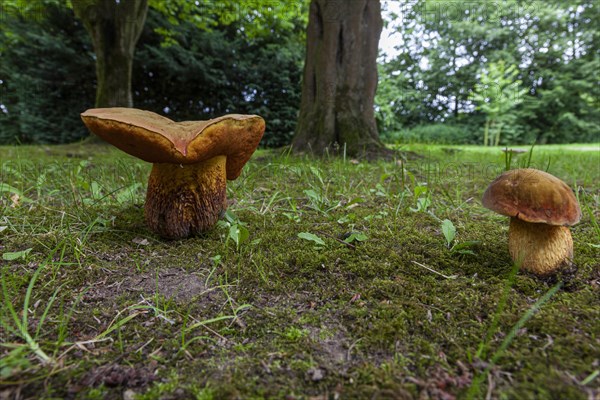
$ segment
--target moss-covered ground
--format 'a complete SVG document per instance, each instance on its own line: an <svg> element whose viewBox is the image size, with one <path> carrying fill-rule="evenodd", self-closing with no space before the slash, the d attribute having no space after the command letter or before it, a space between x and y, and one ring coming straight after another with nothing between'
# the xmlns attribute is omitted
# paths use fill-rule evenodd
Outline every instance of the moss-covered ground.
<svg viewBox="0 0 600 400"><path fill-rule="evenodd" d="M572 228L575 245L574 265L554 277L542 279L515 270L507 250L508 219L481 207L481 196L489 182L507 167L502 150L418 145L401 148L397 161L364 162L347 158L313 159L276 151L257 151L237 181L228 182L229 211L211 232L186 240L166 241L149 232L142 217L146 181L151 166L103 145L50 147L0 147L0 264L2 281L0 343L0 398L31 399L263 399L480 399L591 399L600 397L600 211L600 153L597 146L535 148L530 160L528 153L513 155L512 168L529 164L560 177L575 190L584 213L581 222ZM455 238L448 244L442 226L447 234L455 227Z"/></svg>

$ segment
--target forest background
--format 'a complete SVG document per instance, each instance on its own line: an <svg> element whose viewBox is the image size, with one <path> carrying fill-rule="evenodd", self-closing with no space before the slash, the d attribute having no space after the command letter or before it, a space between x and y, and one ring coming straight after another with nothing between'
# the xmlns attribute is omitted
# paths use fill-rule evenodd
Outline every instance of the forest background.
<svg viewBox="0 0 600 400"><path fill-rule="evenodd" d="M599 7L590 0L549 1L541 2L482 2L382 1L385 28L380 43L387 43L378 60L379 78L375 110L379 134L386 143L510 144L595 142L600 138L599 80L600 58ZM231 112L260 114L269 122L262 146L275 147L290 144L298 117L308 15L308 1L275 2L270 6L253 7L252 1L203 1L185 10L177 0L152 2L135 53L132 78L133 106L158 112L175 120L207 119ZM3 1L0 19L0 144L27 143L70 143L88 136L78 114L94 105L96 85L95 58L90 38L67 0L39 0L35 2Z"/></svg>

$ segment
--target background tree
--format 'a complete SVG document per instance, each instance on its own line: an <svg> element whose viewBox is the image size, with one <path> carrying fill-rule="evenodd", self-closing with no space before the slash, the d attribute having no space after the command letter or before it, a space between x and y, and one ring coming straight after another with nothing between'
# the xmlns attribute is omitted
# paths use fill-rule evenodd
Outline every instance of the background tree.
<svg viewBox="0 0 600 400"><path fill-rule="evenodd" d="M229 10L222 9L224 3L203 2L204 7L193 7L185 19L175 7L166 12L150 3L146 21L136 47L132 75L132 94L136 107L154 111L176 120L210 119L227 113L261 114L268 122L268 129L261 143L265 146L281 146L291 143L300 101L300 83L304 53L307 12L295 3L285 8L278 0L275 6L251 10L239 4ZM0 143L66 143L78 140L88 135L78 113L94 106L95 86L94 52L89 35L73 12L62 0L45 0L36 3L14 4L0 21Z"/></svg>
<svg viewBox="0 0 600 400"><path fill-rule="evenodd" d="M96 107L133 107L131 84L132 67L135 47L143 28L148 8L148 0L126 0L122 1L110 0L72 0L72 5L76 16L81 19L92 40L96 61L97 90L95 103Z"/></svg>
<svg viewBox="0 0 600 400"><path fill-rule="evenodd" d="M334 0L313 2L312 16L319 15L322 21L312 22L311 29L321 25L324 40L306 40L309 1L251 0L194 1L180 0L148 0L148 14L134 53L131 88L135 106L165 114L174 119L208 119L228 112L259 113L269 121L263 144L269 146L289 144L296 129L304 131L303 145L316 151L352 140L350 133L378 132L388 141L414 141L479 144L488 114L479 107L474 95L481 84L481 72L496 62L519 66L510 90L526 92L520 104L504 114L500 144L588 142L600 140L600 110L596 72L600 69L600 12L592 0L549 0L545 2L516 1L464 3L421 0L401 3L389 0L382 5L402 4L396 15L383 12L390 24L397 23L399 55L380 60L375 112L378 129L360 127L351 104L362 104L357 109L371 113L368 97L356 99L354 94L376 86L362 75L357 86L349 84L348 77L361 74L366 36L358 40L351 27L362 18L345 9L351 5L367 5L367 1ZM70 0L2 0L0 26L0 142L65 143L87 136L77 114L94 105L96 56L88 32L74 15ZM314 77L312 94L297 125L303 61L310 59L304 72ZM361 150L380 148L365 135ZM306 96L311 95L310 79L304 78ZM325 126L334 127L332 136L324 136ZM324 64L334 66L322 74ZM312 59L303 52L309 48ZM368 48L375 52L376 43Z"/></svg>
<svg viewBox="0 0 600 400"><path fill-rule="evenodd" d="M300 112L293 142L294 150L322 153L338 146L344 148L348 155L383 152L384 147L379 138L374 116L374 100L377 84L377 64L378 44L382 26L381 10L379 0L359 0L347 1L325 0L312 0L310 4L305 65L304 68Z"/></svg>
<svg viewBox="0 0 600 400"><path fill-rule="evenodd" d="M15 3L0 20L0 143L66 143L76 141L88 135L87 130L80 121L79 113L93 106L95 77L89 37L78 20L73 17L73 12L57 2L39 1L24 5Z"/></svg>
<svg viewBox="0 0 600 400"><path fill-rule="evenodd" d="M521 87L522 82L517 79L519 72L515 64L507 67L503 61L496 63L490 63L485 69L480 72L480 83L475 86L472 99L479 105L476 106L486 114L483 142L484 146L493 145L498 146L500 141L501 133L503 125L507 122L507 118L513 117L508 112L522 102L527 90Z"/></svg>
<svg viewBox="0 0 600 400"><path fill-rule="evenodd" d="M213 19L209 29L199 29L195 21L179 19L172 25L169 17L151 6L143 34L139 42L135 57L133 83L135 106L157 112L175 120L192 120L213 118L228 113L260 114L269 124L261 143L265 146L281 146L289 144L294 131L300 99L300 83L303 55L305 21L301 12L288 19L284 26L278 21L273 21L273 29L267 28L272 23L266 20L276 17L265 14L261 22L255 20L250 26L246 26L249 21L238 18L220 22L217 15L201 10L204 20Z"/></svg>
<svg viewBox="0 0 600 400"><path fill-rule="evenodd" d="M432 133L441 138L450 137L455 127L463 131L461 143L481 143L480 133L485 124L486 114L473 100L474 90L481 84L479 72L490 63L504 62L508 65L517 65L520 71L512 87L515 91L524 90L523 103L506 114L512 121L504 120L501 143L587 142L600 140L600 117L595 72L600 66L599 52L600 34L596 27L600 22L598 7L590 0L527 2L511 0L499 2L441 2L430 0L403 3L390 20L397 21L398 55L379 66L385 78L381 81L377 96L378 124L389 131L384 135L391 137L398 132L397 140ZM418 135L412 135L411 130L417 130ZM427 125L437 128L421 129Z"/></svg>

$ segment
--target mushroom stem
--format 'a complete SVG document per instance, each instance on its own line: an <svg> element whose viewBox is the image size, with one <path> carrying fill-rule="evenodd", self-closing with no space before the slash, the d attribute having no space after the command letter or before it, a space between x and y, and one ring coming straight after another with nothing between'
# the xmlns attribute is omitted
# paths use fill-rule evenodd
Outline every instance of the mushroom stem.
<svg viewBox="0 0 600 400"><path fill-rule="evenodd" d="M569 263L573 255L573 242L569 227L552 225L541 223L531 223L520 220L512 216L509 229L509 252L514 262L520 263L520 268L541 276L551 274L555 272L565 263Z"/></svg>
<svg viewBox="0 0 600 400"><path fill-rule="evenodd" d="M205 161L194 164L183 165L179 164L159 163L154 164L149 178L145 206L145 215L148 226L155 232L164 237L172 239L184 238L207 230L217 222L221 214L226 208L226 156L217 156Z"/></svg>

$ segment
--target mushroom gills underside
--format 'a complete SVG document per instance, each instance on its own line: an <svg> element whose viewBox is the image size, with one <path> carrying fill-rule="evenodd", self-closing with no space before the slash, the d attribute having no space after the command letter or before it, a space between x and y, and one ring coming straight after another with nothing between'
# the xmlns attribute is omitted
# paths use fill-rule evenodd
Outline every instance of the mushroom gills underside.
<svg viewBox="0 0 600 400"><path fill-rule="evenodd" d="M531 223L523 221L513 217L511 220L509 230L509 252L514 262L519 264L521 269L528 271L540 276L549 275L555 273L562 267L570 263L573 256L573 241L569 228L564 226L558 226L539 223Z"/></svg>
<svg viewBox="0 0 600 400"><path fill-rule="evenodd" d="M163 237L171 239L185 238L208 230L215 225L226 206L226 156L219 156L194 164L182 164L154 163L149 177L145 207L145 217L149 228Z"/></svg>

